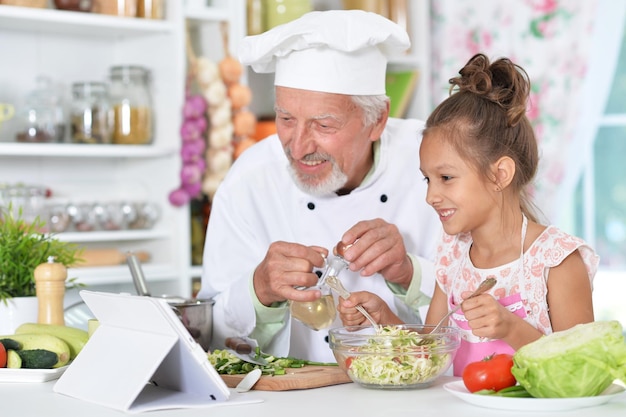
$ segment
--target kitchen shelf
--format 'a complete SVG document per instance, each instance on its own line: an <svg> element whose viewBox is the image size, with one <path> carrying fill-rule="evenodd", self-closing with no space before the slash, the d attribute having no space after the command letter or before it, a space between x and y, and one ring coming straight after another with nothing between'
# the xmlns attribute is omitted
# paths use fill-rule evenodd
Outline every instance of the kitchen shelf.
<svg viewBox="0 0 626 417"><path fill-rule="evenodd" d="M68 268L68 279L76 277L78 283L88 285L97 285L110 284L113 282L133 283L128 265L120 265L120 266L106 267L72 268ZM157 264L143 263L142 270L149 282L162 282L171 280L172 276L178 273L177 269L168 264Z"/></svg>
<svg viewBox="0 0 626 417"><path fill-rule="evenodd" d="M157 158L170 156L178 151L174 146L168 147L160 147L149 145L101 145L54 143L28 143L6 142L0 144L0 157L13 156L36 157L58 157L103 158Z"/></svg>
<svg viewBox="0 0 626 417"><path fill-rule="evenodd" d="M2 64L0 68L0 102L15 104L17 116L2 124L0 135L0 178L2 183L24 183L46 187L59 202L81 202L135 200L154 202L160 208L160 219L153 229L83 232L71 231L53 234L58 240L75 243L85 250L111 248L124 252L139 246L151 255L152 261L145 264L145 275L149 281L158 281L160 292L176 294L191 294L191 281L187 274L190 262L189 214L186 208L173 207L167 197L180 183L181 149L180 128L185 90L185 24L182 1L168 0L164 20L157 20L25 7L0 5L0 37L2 41ZM71 105L71 85L76 82L106 79L111 67L117 65L139 65L151 70L152 103L155 111L154 141L148 145L113 145L62 143L25 143L12 141L18 128L18 114L38 75L48 75L58 87L67 111ZM132 278L126 264L113 266L69 268L69 276L95 290L132 291ZM68 113L65 122L69 127Z"/></svg>
<svg viewBox="0 0 626 417"><path fill-rule="evenodd" d="M146 240L166 239L170 237L169 231L158 229L150 230L136 230L114 231L75 232L61 232L54 235L57 240L77 243L86 242L100 242L123 241Z"/></svg>
<svg viewBox="0 0 626 417"><path fill-rule="evenodd" d="M193 24L197 24L217 22L226 22L232 19L231 15L231 11L226 8L218 7L207 7L205 8L194 8L185 10L185 18Z"/></svg>
<svg viewBox="0 0 626 417"><path fill-rule="evenodd" d="M62 34L67 35L87 35L95 37L121 37L173 33L175 28L171 21L112 16L92 13L75 12L50 9L40 9L0 5L0 27L6 30Z"/></svg>

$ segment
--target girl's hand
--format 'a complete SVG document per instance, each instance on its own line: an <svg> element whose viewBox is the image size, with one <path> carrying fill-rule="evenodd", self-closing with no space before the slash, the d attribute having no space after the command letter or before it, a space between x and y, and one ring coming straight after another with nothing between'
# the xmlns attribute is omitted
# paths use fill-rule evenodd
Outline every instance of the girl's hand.
<svg viewBox="0 0 626 417"><path fill-rule="evenodd" d="M499 303L491 294L483 294L466 300L462 304L462 310L474 335L480 337L495 339L505 339L511 330L513 314Z"/></svg>
<svg viewBox="0 0 626 417"><path fill-rule="evenodd" d="M469 327L472 329L472 333L476 336L489 339L500 339L504 341L516 350L525 345L536 340L543 335L542 333L522 318L511 312L503 306L490 294L484 294L465 300L462 304L462 309L468 322Z"/></svg>
<svg viewBox="0 0 626 417"><path fill-rule="evenodd" d="M348 299L340 298L337 308L341 320L344 326L366 325L370 325L369 321L354 307L360 304L372 317L378 324L402 324L402 322L389 307L380 297L373 293L365 291L352 292Z"/></svg>

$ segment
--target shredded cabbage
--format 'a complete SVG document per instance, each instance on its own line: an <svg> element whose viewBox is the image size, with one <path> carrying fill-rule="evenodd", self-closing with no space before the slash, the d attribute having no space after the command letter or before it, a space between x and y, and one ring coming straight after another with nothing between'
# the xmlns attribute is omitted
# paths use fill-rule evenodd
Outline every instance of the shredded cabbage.
<svg viewBox="0 0 626 417"><path fill-rule="evenodd" d="M513 356L514 365L511 371L517 380L533 397L546 398L561 398L595 396L599 394L616 379L626 382L626 344L619 321L599 321L575 326L570 329L550 334L520 348Z"/></svg>
<svg viewBox="0 0 626 417"><path fill-rule="evenodd" d="M355 354L352 359L348 372L357 381L361 384L383 386L397 386L423 384L429 382L448 368L452 360L451 353L431 353L437 350L438 346L443 346L443 341L425 338L408 329L399 328L395 326L385 326L362 346L356 350L352 350Z"/></svg>

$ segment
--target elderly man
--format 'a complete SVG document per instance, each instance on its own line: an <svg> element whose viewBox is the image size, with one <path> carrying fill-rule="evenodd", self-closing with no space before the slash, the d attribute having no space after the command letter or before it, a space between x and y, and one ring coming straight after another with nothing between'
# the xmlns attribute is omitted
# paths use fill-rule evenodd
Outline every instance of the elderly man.
<svg viewBox="0 0 626 417"><path fill-rule="evenodd" d="M389 100L385 93L385 71L388 57L405 51L410 45L407 33L394 23L376 14L356 10L344 11L310 12L299 19L242 41L239 59L258 72L275 72L275 104L277 135L270 136L247 150L235 163L216 193L212 206L205 247L201 296L215 298L213 348L220 348L228 336L246 336L275 356L292 356L310 360L333 361L326 329L314 330L291 317L289 304L310 302L320 298L318 289L301 290L316 285L319 272L337 244L352 245L344 253L350 267L338 276L349 291L367 290L380 295L405 322L421 323L419 308L427 305L434 286L432 261L441 226L433 211L425 203L426 184L419 172L418 152L423 124L418 120L388 119ZM337 317L331 327L342 325Z"/></svg>

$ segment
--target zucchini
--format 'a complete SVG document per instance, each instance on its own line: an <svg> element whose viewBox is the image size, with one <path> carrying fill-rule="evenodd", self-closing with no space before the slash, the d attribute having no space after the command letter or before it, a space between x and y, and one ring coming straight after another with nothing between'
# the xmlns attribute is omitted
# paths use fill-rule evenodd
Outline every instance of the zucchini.
<svg viewBox="0 0 626 417"><path fill-rule="evenodd" d="M42 349L54 352L58 355L58 361L54 367L57 368L66 365L70 359L70 349L67 343L57 337L47 334L16 334L12 335L6 335L0 336L0 339L11 339L21 344L21 350L25 350Z"/></svg>
<svg viewBox="0 0 626 417"><path fill-rule="evenodd" d="M22 349L22 344L18 341L13 339L7 338L2 338L1 340L0 338L0 343L3 344L6 350L18 350Z"/></svg>
<svg viewBox="0 0 626 417"><path fill-rule="evenodd" d="M70 350L70 354L69 359L72 360L78 355L87 342L88 338L88 332L84 330L68 326L51 324L37 323L23 323L15 330L15 334L46 334L54 336L64 341L68 346Z"/></svg>
<svg viewBox="0 0 626 417"><path fill-rule="evenodd" d="M15 351L19 356L21 360L21 368L38 369L52 369L59 359L57 354L55 352L44 349L33 349L31 350L23 350Z"/></svg>
<svg viewBox="0 0 626 417"><path fill-rule="evenodd" d="M7 368L18 369L22 367L22 362L21 358L17 353L17 351L13 350L8 350L7 353Z"/></svg>

